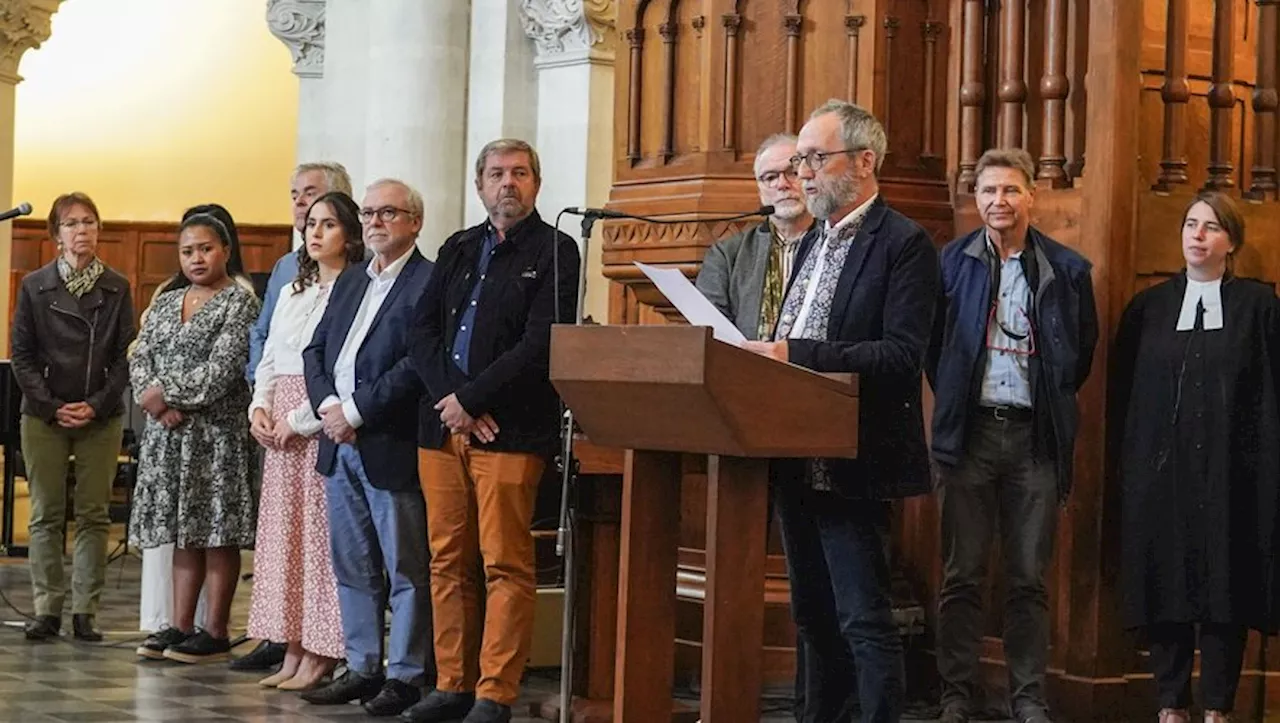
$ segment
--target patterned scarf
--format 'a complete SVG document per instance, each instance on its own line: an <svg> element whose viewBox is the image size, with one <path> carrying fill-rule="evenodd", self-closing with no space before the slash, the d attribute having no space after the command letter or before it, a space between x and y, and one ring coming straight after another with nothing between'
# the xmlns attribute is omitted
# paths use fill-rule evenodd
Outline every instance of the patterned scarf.
<svg viewBox="0 0 1280 723"><path fill-rule="evenodd" d="M821 340L828 339L828 324L835 290L848 255L866 214L863 213L842 227L825 229L822 239L812 248L785 300L775 340L791 338L793 328L801 311L820 256L824 257L824 263L816 282L816 288L809 312L795 338ZM833 491L829 466L825 459L805 459L806 479L812 488L819 491Z"/></svg>
<svg viewBox="0 0 1280 723"><path fill-rule="evenodd" d="M60 277L68 291L79 298L92 289L105 270L105 265L96 257L86 266L82 269L76 270L64 256L58 256L57 267Z"/></svg>
<svg viewBox="0 0 1280 723"><path fill-rule="evenodd" d="M771 243L765 273L757 337L763 340L771 338L784 300L783 296L790 273L790 266L787 262L788 256L799 243L800 239L789 242L782 237L774 226L770 224Z"/></svg>

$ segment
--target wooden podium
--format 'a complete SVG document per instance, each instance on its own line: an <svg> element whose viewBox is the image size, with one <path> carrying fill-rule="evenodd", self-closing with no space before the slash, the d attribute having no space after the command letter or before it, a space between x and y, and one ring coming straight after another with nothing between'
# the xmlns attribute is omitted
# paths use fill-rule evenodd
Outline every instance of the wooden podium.
<svg viewBox="0 0 1280 723"><path fill-rule="evenodd" d="M704 605L701 715L703 723L746 723L759 721L769 459L780 457L854 457L857 451L858 401L856 378L846 375L825 375L784 364L714 340L709 328L681 326L556 326L552 330L550 378L593 444L626 449L623 487L613 720L617 723L652 723L671 719L674 658L676 579L682 453L708 454L706 600Z"/></svg>

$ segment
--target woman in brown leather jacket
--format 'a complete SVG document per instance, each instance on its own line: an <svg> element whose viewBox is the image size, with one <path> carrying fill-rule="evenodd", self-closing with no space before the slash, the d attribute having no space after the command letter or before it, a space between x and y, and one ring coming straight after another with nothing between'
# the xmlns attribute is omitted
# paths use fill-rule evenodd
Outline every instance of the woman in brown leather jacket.
<svg viewBox="0 0 1280 723"><path fill-rule="evenodd" d="M69 193L55 199L48 218L49 234L58 246L58 258L23 278L12 323L11 356L13 373L22 392L21 442L31 500L29 553L36 615L24 628L29 641L53 638L59 633L66 592L63 567L66 479L70 458L75 459L75 543L72 580L72 625L75 638L94 642L102 638L94 622L105 578L109 499L121 445L124 406L123 394L128 382L127 348L135 335L134 312L129 281L97 258L100 217L95 203L84 193Z"/></svg>

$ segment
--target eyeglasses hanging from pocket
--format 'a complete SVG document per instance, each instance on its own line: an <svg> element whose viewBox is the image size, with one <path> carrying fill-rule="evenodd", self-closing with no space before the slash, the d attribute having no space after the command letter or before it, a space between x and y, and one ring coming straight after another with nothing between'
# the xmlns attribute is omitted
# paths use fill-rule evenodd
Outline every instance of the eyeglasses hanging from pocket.
<svg viewBox="0 0 1280 723"><path fill-rule="evenodd" d="M1034 326L1024 307L1016 307L1009 318L1002 319L997 304L991 304L987 327L987 350L1023 356L1033 356L1037 353Z"/></svg>

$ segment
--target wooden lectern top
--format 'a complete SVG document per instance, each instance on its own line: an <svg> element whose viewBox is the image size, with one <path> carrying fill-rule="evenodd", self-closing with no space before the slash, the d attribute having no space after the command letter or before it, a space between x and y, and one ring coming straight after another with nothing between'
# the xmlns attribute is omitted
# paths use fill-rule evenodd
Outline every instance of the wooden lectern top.
<svg viewBox="0 0 1280 723"><path fill-rule="evenodd" d="M550 379L593 444L623 448L713 454L741 457L856 457L858 426L858 388L856 375L826 375L764 357L713 339L710 328L685 326L588 326L558 325L552 326Z"/></svg>

